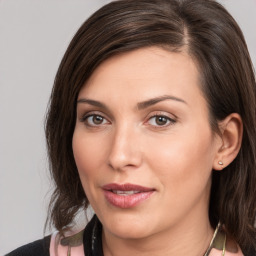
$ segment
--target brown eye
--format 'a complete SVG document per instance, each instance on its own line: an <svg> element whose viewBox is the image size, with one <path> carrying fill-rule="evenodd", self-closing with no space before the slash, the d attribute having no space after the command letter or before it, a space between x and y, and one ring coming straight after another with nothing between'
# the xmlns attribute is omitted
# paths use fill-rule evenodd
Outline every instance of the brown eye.
<svg viewBox="0 0 256 256"><path fill-rule="evenodd" d="M149 120L148 123L153 126L158 127L163 127L168 126L175 123L177 121L173 119L171 119L171 118L164 115L154 115L156 116L152 116Z"/></svg>
<svg viewBox="0 0 256 256"><path fill-rule="evenodd" d="M155 116L155 120L156 124L160 126L165 125L168 121L169 120L165 117L161 116L157 116L156 118Z"/></svg>
<svg viewBox="0 0 256 256"><path fill-rule="evenodd" d="M102 124L104 120L104 118L100 116L96 115L95 114L92 118L93 123L97 125Z"/></svg>
<svg viewBox="0 0 256 256"><path fill-rule="evenodd" d="M86 116L81 119L81 121L85 123L86 126L93 127L104 125L108 123L108 122L105 118L100 115L95 114L91 114L91 115Z"/></svg>

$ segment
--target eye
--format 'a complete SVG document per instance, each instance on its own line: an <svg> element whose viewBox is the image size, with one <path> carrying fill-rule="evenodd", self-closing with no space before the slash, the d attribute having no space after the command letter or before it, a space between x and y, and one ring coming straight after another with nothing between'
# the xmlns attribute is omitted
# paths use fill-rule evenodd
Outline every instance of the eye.
<svg viewBox="0 0 256 256"><path fill-rule="evenodd" d="M81 118L81 122L84 122L86 126L90 126L92 127L104 125L109 123L103 116L96 114L89 114L91 115L87 115Z"/></svg>
<svg viewBox="0 0 256 256"><path fill-rule="evenodd" d="M149 124L153 126L164 127L175 123L177 121L173 119L164 115L155 115L151 117L148 121Z"/></svg>

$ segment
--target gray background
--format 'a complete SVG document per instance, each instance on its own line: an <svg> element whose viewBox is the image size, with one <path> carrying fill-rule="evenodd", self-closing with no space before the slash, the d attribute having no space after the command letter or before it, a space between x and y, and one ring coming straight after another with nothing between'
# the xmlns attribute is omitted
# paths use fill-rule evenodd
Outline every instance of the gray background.
<svg viewBox="0 0 256 256"><path fill-rule="evenodd" d="M49 197L51 190L51 182L47 170L47 159L45 151L44 128L44 117L55 74L60 61L69 42L78 28L89 15L101 6L110 1L102 0L0 0L0 142L0 256L21 245L43 237L43 231ZM256 59L256 0L220 0L224 4L239 23L245 35L252 58L255 67Z"/></svg>

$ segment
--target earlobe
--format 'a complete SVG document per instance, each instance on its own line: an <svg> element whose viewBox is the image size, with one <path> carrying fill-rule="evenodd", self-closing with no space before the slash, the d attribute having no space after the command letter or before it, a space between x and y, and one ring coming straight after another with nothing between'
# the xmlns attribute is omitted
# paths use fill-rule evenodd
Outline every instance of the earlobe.
<svg viewBox="0 0 256 256"><path fill-rule="evenodd" d="M236 157L239 152L241 146L243 130L243 125L242 120L239 114L236 113L232 113L219 123L221 141L218 145L217 151L214 160L213 165L213 169L219 171L228 166Z"/></svg>

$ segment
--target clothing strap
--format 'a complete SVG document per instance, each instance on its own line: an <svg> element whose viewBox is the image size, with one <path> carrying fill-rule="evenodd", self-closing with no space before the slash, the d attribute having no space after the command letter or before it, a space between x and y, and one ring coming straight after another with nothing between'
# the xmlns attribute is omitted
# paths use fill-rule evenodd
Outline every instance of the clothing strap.
<svg viewBox="0 0 256 256"><path fill-rule="evenodd" d="M51 237L50 248L50 256L84 256L83 239L83 231L84 233L83 229L82 231L74 233L69 232L64 234L66 235L65 236L61 236L58 232L53 233Z"/></svg>

